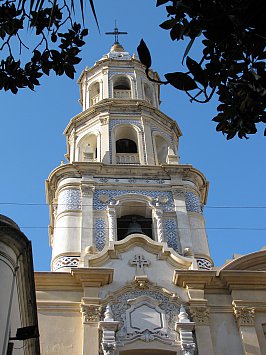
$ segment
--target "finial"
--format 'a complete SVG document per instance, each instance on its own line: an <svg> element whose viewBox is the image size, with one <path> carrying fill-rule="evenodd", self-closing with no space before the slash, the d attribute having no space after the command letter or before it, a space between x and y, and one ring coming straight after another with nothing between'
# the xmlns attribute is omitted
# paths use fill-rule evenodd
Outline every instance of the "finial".
<svg viewBox="0 0 266 355"><path fill-rule="evenodd" d="M124 35L128 34L127 32L123 32L119 31L116 23L116 19L115 21L115 25L114 30L113 32L105 32L106 35L113 35L115 36L115 40L114 44L119 44L118 37L120 35Z"/></svg>

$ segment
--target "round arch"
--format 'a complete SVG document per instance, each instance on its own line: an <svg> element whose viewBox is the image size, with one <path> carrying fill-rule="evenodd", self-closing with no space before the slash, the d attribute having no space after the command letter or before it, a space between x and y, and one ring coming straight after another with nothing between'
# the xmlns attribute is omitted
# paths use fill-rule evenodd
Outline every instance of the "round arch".
<svg viewBox="0 0 266 355"><path fill-rule="evenodd" d="M135 94L133 88L134 88L132 75L131 76L127 74L119 73L120 74L115 74L111 76L110 81L111 96L112 98L125 99L131 99L135 98Z"/></svg>
<svg viewBox="0 0 266 355"><path fill-rule="evenodd" d="M89 132L85 134L79 139L77 141L76 151L78 152L77 161L100 161L100 132L96 130Z"/></svg>
<svg viewBox="0 0 266 355"><path fill-rule="evenodd" d="M143 151L144 149L142 139L142 133L141 129L137 126L133 124L124 122L126 123L120 123L114 126L111 133L112 151L112 162L116 164L134 164L132 165L144 164L144 156ZM136 148L134 153L127 152L119 153L116 151L117 145L117 141L126 140L134 142L136 144Z"/></svg>

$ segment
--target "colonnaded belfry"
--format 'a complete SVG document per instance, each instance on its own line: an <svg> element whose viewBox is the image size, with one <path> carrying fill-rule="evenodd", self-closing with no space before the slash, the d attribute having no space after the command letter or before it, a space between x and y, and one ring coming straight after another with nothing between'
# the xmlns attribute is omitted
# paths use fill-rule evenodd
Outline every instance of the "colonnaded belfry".
<svg viewBox="0 0 266 355"><path fill-rule="evenodd" d="M49 237L52 249L51 272L35 272L41 349L41 355L190 355L195 354L208 355L266 354L266 303L265 250L235 259L220 268L215 268L209 252L203 209L207 199L208 183L203 174L191 165L179 163L178 144L181 132L177 122L160 111L160 85L147 79L145 69L136 56L127 52L117 40L109 52L100 59L90 68L86 67L79 78L81 113L71 119L65 130L67 145L66 158L68 162L54 169L46 182L47 201L50 207ZM157 73L150 71L151 78L158 79Z"/></svg>

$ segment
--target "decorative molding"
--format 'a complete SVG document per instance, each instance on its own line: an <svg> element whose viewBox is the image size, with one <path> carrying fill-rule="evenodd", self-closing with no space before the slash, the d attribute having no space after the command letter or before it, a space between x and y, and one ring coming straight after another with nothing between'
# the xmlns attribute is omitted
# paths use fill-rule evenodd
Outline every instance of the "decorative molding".
<svg viewBox="0 0 266 355"><path fill-rule="evenodd" d="M57 214L58 214L67 210L81 210L81 194L79 189L75 189L71 188L73 189L65 189L60 192L58 197L57 208Z"/></svg>
<svg viewBox="0 0 266 355"><path fill-rule="evenodd" d="M208 270L212 270L213 265L212 262L207 259L203 258L196 258L197 264L199 269Z"/></svg>
<svg viewBox="0 0 266 355"><path fill-rule="evenodd" d="M174 203L172 193L171 191L161 191L137 190L114 190L100 189L96 189L94 195L93 206L95 210L106 210L107 206L107 203L111 200L120 196L128 194L133 195L142 195L154 199L153 202L155 205L158 200L163 198L167 202L161 205L163 210L169 212L174 212ZM105 203L102 198L102 194L106 196ZM107 196L109 196L109 200L107 200ZM99 197L100 197L101 195L101 201Z"/></svg>
<svg viewBox="0 0 266 355"><path fill-rule="evenodd" d="M80 258L77 256L62 256L60 257L55 259L52 264L52 271L57 271L62 268L68 267L78 267Z"/></svg>
<svg viewBox="0 0 266 355"><path fill-rule="evenodd" d="M185 198L185 191L183 189L179 188L175 188L174 190L173 188L173 193L174 199L180 200L178 199L180 199L184 200Z"/></svg>
<svg viewBox="0 0 266 355"><path fill-rule="evenodd" d="M190 311L194 322L195 322L196 325L209 325L209 319L210 311L207 307L203 306L199 306L197 307L190 307Z"/></svg>
<svg viewBox="0 0 266 355"><path fill-rule="evenodd" d="M112 305L112 311L116 320L120 321L122 325L117 334L116 338L119 345L121 344L130 343L138 339L147 342L157 340L166 344L173 345L176 343L175 321L180 309L180 304L170 301L169 297L153 290L136 290L129 291L117 296ZM148 322L154 323L154 326L149 326L149 329L145 324L145 317L148 317ZM130 308L127 307L130 303Z"/></svg>
<svg viewBox="0 0 266 355"><path fill-rule="evenodd" d="M94 187L88 184L86 184L82 183L81 186L81 193L82 197L91 197L93 193L94 189Z"/></svg>
<svg viewBox="0 0 266 355"><path fill-rule="evenodd" d="M100 319L101 310L101 306L93 304L81 304L80 309L81 312L83 317L83 324L90 323L94 323L99 321Z"/></svg>
<svg viewBox="0 0 266 355"><path fill-rule="evenodd" d="M234 306L233 309L234 314L237 322L238 326L254 326L255 322L255 307L242 307Z"/></svg>
<svg viewBox="0 0 266 355"><path fill-rule="evenodd" d="M152 239L144 235L137 234L133 234L128 236L122 240L113 242L109 240L108 248L106 248L99 253L92 255L85 255L84 263L86 267L100 267L104 265L108 260L113 259L118 259L121 253L123 253L132 248L132 245L139 246L145 250L151 253L156 255L158 260L166 260L170 264L176 269L178 269L178 274L182 270L188 271L189 267L191 267L192 262L191 258L187 258L180 255L176 253L171 249L169 249L166 243L161 243L153 241ZM207 271L201 271L203 274L207 273Z"/></svg>

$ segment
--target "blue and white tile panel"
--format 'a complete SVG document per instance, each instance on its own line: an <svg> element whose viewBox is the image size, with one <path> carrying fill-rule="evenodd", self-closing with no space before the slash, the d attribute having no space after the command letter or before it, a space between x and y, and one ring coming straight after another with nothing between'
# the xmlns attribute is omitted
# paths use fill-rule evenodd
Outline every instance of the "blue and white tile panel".
<svg viewBox="0 0 266 355"><path fill-rule="evenodd" d="M179 243L177 228L177 223L175 218L164 219L164 229L165 239L167 243L167 245L175 250L175 251L180 252L181 250L180 241Z"/></svg>
<svg viewBox="0 0 266 355"><path fill-rule="evenodd" d="M59 193L58 200L57 210L57 214L67 210L81 210L81 194L79 189L65 189Z"/></svg>
<svg viewBox="0 0 266 355"><path fill-rule="evenodd" d="M186 192L185 195L186 208L188 212L191 212L202 213L202 210L200 201L199 196L198 196L192 192Z"/></svg>
<svg viewBox="0 0 266 355"><path fill-rule="evenodd" d="M63 256L54 260L52 269L54 269L51 271L57 271L62 268L71 267L78 267L79 263L79 257L77 256Z"/></svg>
<svg viewBox="0 0 266 355"><path fill-rule="evenodd" d="M105 246L106 242L106 223L104 219L102 218L96 218L95 221L95 244L98 251L102 251Z"/></svg>

